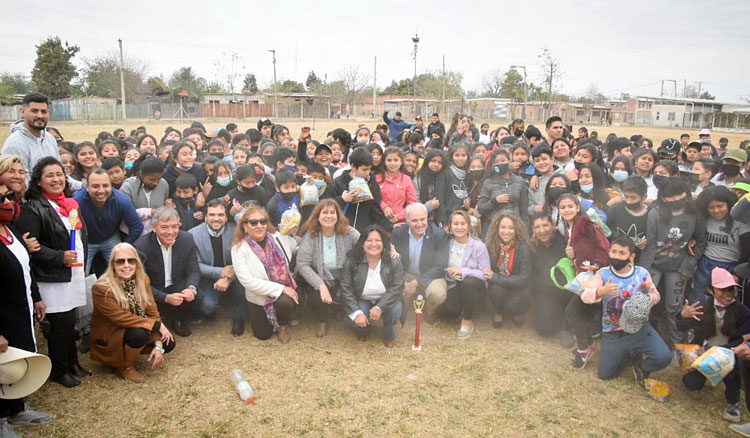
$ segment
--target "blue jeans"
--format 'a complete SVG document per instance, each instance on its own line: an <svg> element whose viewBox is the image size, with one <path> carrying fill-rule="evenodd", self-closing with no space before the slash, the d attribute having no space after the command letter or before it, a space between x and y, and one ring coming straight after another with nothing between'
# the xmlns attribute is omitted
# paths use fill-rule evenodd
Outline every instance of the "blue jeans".
<svg viewBox="0 0 750 438"><path fill-rule="evenodd" d="M383 324L383 339L390 341L395 338L395 326L402 314L402 305L400 299L391 309L383 309L381 317ZM356 326L353 320L347 316L346 319L348 324L357 332L358 336L365 337L369 335L372 326L368 325L364 328ZM359 300L359 306L363 313L369 318L371 308L375 306L375 304L365 300Z"/></svg>
<svg viewBox="0 0 750 438"><path fill-rule="evenodd" d="M736 263L730 262L721 262L713 260L705 256L703 256L699 261L693 277L692 287L687 298L691 304L697 301L705 302L705 298L707 293L706 287L710 286L711 271L716 267L720 267L732 273Z"/></svg>
<svg viewBox="0 0 750 438"><path fill-rule="evenodd" d="M102 254L107 265L109 264L109 259L111 251L117 244L121 243L120 237L118 231L115 234L106 240L99 243L93 243L89 242L87 247L86 270L87 274L91 274L92 262L96 254Z"/></svg>
<svg viewBox="0 0 750 438"><path fill-rule="evenodd" d="M641 352L645 357L641 365L643 371L647 374L660 370L668 366L672 359L672 354L664 341L648 321L638 332L632 334L622 331L602 333L602 341L598 365L598 375L600 379L605 380L616 378L622 372L624 368L631 364L634 356Z"/></svg>
<svg viewBox="0 0 750 438"><path fill-rule="evenodd" d="M219 302L221 294L229 294L232 306L232 316L233 320L244 321L247 309L246 307L245 290L239 281L235 279L230 285L226 292L222 292L213 288L213 284L216 280L210 279L206 280L202 279L199 286L199 305L198 310L200 314L208 318L213 318L219 306Z"/></svg>

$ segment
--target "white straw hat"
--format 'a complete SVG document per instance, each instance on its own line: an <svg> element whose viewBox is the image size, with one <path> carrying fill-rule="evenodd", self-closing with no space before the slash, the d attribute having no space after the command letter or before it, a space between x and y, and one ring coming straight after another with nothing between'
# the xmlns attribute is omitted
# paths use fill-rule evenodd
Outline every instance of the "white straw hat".
<svg viewBox="0 0 750 438"><path fill-rule="evenodd" d="M25 397L31 394L37 390L46 382L51 370L51 361L47 356L12 347L8 347L7 351L0 353L0 399L17 399Z"/></svg>

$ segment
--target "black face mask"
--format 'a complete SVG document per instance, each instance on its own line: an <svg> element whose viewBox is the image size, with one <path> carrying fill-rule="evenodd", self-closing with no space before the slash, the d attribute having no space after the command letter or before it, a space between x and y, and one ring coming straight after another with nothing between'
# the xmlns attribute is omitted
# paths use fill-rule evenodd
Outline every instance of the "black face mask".
<svg viewBox="0 0 750 438"><path fill-rule="evenodd" d="M674 201L664 201L665 205L673 211L679 211L685 208L687 202L687 198L682 198L682 199Z"/></svg>
<svg viewBox="0 0 750 438"><path fill-rule="evenodd" d="M193 203L194 199L195 198L183 198L176 196L174 198L174 202L178 205L184 207L188 207Z"/></svg>
<svg viewBox="0 0 750 438"><path fill-rule="evenodd" d="M557 199L562 195L568 192L568 189L565 187L550 187L548 191L552 201L556 203Z"/></svg>
<svg viewBox="0 0 750 438"><path fill-rule="evenodd" d="M610 263L610 265L614 270L618 270L618 271L623 269L627 266L629 265L630 261L629 259L618 259L610 257L609 259Z"/></svg>
<svg viewBox="0 0 750 438"><path fill-rule="evenodd" d="M288 192L286 193L282 192L278 192L278 193L280 197L283 201L288 202L293 200L297 194L297 192Z"/></svg>
<svg viewBox="0 0 750 438"><path fill-rule="evenodd" d="M725 163L721 165L721 170L725 177L734 178L740 174L741 167L738 165Z"/></svg>
<svg viewBox="0 0 750 438"><path fill-rule="evenodd" d="M509 169L509 164L507 163L503 163L505 164L499 164L494 166L494 170L497 174L502 175L504 175L508 173Z"/></svg>
<svg viewBox="0 0 750 438"><path fill-rule="evenodd" d="M652 180L654 184L655 187L660 188L667 181L668 177L661 175L655 175L657 174L653 175Z"/></svg>
<svg viewBox="0 0 750 438"><path fill-rule="evenodd" d="M210 156L216 157L217 159L222 160L224 157L224 153L220 152L213 152L209 154L211 155Z"/></svg>
<svg viewBox="0 0 750 438"><path fill-rule="evenodd" d="M481 170L470 170L468 173L468 177L473 180L476 181L480 180L483 176L485 171Z"/></svg>
<svg viewBox="0 0 750 438"><path fill-rule="evenodd" d="M574 166L576 170L580 171L582 167L585 163L580 163L576 161L574 161Z"/></svg>
<svg viewBox="0 0 750 438"><path fill-rule="evenodd" d="M632 211L638 210L641 206L642 204L639 202L635 203L627 203L625 204L628 209Z"/></svg>
<svg viewBox="0 0 750 438"><path fill-rule="evenodd" d="M521 138L523 136L524 132L522 129L518 129L514 131L514 135L519 138Z"/></svg>
<svg viewBox="0 0 750 438"><path fill-rule="evenodd" d="M303 184L304 184L305 180L304 176L302 175L297 175L295 176L297 185L299 186Z"/></svg>
<svg viewBox="0 0 750 438"><path fill-rule="evenodd" d="M266 166L270 166L271 164L272 156L268 155L262 155L261 157L263 161Z"/></svg>

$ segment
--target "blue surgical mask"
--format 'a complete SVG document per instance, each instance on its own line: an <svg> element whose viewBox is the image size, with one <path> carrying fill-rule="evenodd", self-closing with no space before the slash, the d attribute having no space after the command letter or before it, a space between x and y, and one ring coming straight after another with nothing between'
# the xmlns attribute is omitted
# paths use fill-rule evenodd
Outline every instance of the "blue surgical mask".
<svg viewBox="0 0 750 438"><path fill-rule="evenodd" d="M284 168L294 173L295 172L297 171L297 167L294 165L284 164Z"/></svg>
<svg viewBox="0 0 750 438"><path fill-rule="evenodd" d="M325 181L323 180L316 180L318 179L314 180L314 183L317 189L320 190L325 185Z"/></svg>
<svg viewBox="0 0 750 438"><path fill-rule="evenodd" d="M594 185L592 184L587 184L585 185L581 185L580 187L582 192L587 194L593 191Z"/></svg>
<svg viewBox="0 0 750 438"><path fill-rule="evenodd" d="M232 180L232 178L230 177L221 177L216 179L216 182L220 185L224 187L225 187L229 186Z"/></svg>
<svg viewBox="0 0 750 438"><path fill-rule="evenodd" d="M626 179L627 179L629 175L628 175L627 171L621 170L614 170L612 173L612 177L616 182L621 183Z"/></svg>
<svg viewBox="0 0 750 438"><path fill-rule="evenodd" d="M125 161L124 163L124 167L126 170L130 170L133 167L134 161Z"/></svg>

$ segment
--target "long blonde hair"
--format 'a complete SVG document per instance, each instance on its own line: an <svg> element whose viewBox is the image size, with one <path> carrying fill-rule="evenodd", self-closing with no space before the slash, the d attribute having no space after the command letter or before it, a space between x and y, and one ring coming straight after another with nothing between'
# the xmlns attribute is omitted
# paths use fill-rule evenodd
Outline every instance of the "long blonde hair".
<svg viewBox="0 0 750 438"><path fill-rule="evenodd" d="M97 281L96 284L101 284L107 288L107 294L111 293L119 305L125 310L129 310L129 305L122 286L123 281L116 273L114 266L115 255L120 251L130 252L136 260L136 267L134 275L135 279L135 297L139 305L145 310L150 304L148 291L146 289L146 274L141 260L136 249L130 243L118 243L111 251L107 269Z"/></svg>

